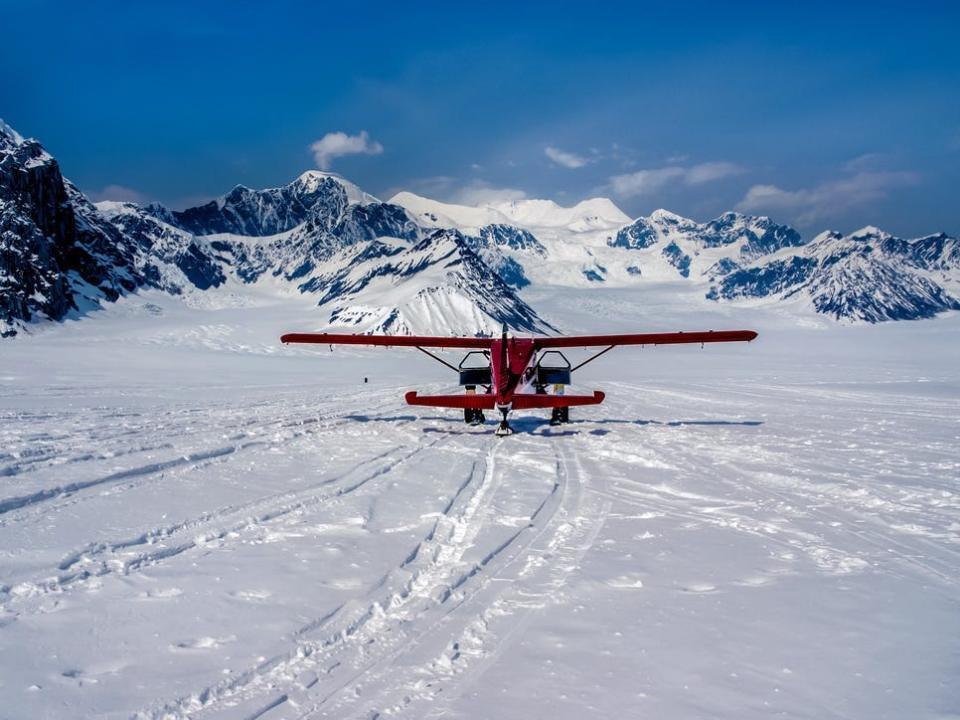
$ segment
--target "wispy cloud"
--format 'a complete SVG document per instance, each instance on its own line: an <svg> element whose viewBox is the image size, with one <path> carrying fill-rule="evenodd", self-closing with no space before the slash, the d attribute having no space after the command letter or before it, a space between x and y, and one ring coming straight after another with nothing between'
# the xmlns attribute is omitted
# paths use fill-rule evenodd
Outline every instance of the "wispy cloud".
<svg viewBox="0 0 960 720"><path fill-rule="evenodd" d="M377 155L382 153L384 148L379 142L372 140L364 129L358 135L349 135L342 131L328 133L310 145L317 167L324 170L330 169L335 158L343 156L356 154Z"/></svg>
<svg viewBox="0 0 960 720"><path fill-rule="evenodd" d="M583 167L588 163L587 159L574 153L562 150L552 146L547 146L544 150L545 155L554 163L560 166L570 169L575 169Z"/></svg>
<svg viewBox="0 0 960 720"><path fill-rule="evenodd" d="M684 179L685 183L689 185L697 185L722 179L742 174L745 170L740 166L731 162L720 161L716 162L708 162L699 164L692 167L687 170Z"/></svg>
<svg viewBox="0 0 960 720"><path fill-rule="evenodd" d="M884 155L880 153L866 153L851 159L844 163L842 167L845 171L853 173L858 172L876 170L882 165L885 159Z"/></svg>
<svg viewBox="0 0 960 720"><path fill-rule="evenodd" d="M510 201L527 199L526 191L512 188L503 188L495 187L484 181L475 181L453 193L451 201L460 204L474 206L488 204L493 204Z"/></svg>
<svg viewBox="0 0 960 720"><path fill-rule="evenodd" d="M497 187L481 179L472 180L466 184L462 184L463 180L449 176L439 175L413 179L401 186L387 191L386 196L391 197L403 189L428 198L464 205L475 206L527 199L527 192L515 188Z"/></svg>
<svg viewBox="0 0 960 720"><path fill-rule="evenodd" d="M685 173L684 168L677 166L669 166L661 168L641 170L631 173L614 176L610 178L610 185L615 194L622 197L630 197L653 194L669 184L682 178Z"/></svg>
<svg viewBox="0 0 960 720"><path fill-rule="evenodd" d="M848 177L823 182L812 187L786 191L774 185L755 185L750 188L743 199L737 204L736 209L745 212L763 212L780 213L798 224L806 224L822 219L836 216L847 210L885 198L895 189L915 184L920 178L916 173L904 171L860 171Z"/></svg>
<svg viewBox="0 0 960 720"><path fill-rule="evenodd" d="M107 201L142 203L146 202L148 199L144 194L131 188L116 184L106 185L102 190L87 193L92 200L96 202Z"/></svg>
<svg viewBox="0 0 960 720"><path fill-rule="evenodd" d="M641 170L611 177L609 181L610 187L615 194L624 198L653 194L672 184L698 185L711 182L743 173L744 169L735 163L722 161L697 164L692 166L671 165L658 168Z"/></svg>
<svg viewBox="0 0 960 720"><path fill-rule="evenodd" d="M401 191L409 191L430 199L448 197L458 183L458 179L452 176L438 175L411 179L400 186L394 187L387 191L387 198Z"/></svg>

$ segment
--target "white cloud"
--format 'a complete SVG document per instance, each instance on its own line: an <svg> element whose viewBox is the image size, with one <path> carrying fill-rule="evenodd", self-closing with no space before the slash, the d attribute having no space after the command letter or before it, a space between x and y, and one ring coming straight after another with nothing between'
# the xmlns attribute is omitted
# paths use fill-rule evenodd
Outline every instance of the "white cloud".
<svg viewBox="0 0 960 720"><path fill-rule="evenodd" d="M449 196L458 181L456 177L441 175L410 179L402 185L390 188L384 193L384 197L391 197L401 191L408 191L427 198L440 198Z"/></svg>
<svg viewBox="0 0 960 720"><path fill-rule="evenodd" d="M461 185L462 180L451 176L438 175L413 179L400 186L388 190L384 196L391 197L401 191L409 191L421 196L446 202L474 206L526 199L527 195L525 191L517 189L496 187L483 180L474 180L465 185Z"/></svg>
<svg viewBox="0 0 960 720"><path fill-rule="evenodd" d="M87 193L94 202L109 201L139 203L143 203L147 201L147 197L139 191L123 186L115 184L111 184L98 191Z"/></svg>
<svg viewBox="0 0 960 720"><path fill-rule="evenodd" d="M649 195L661 189L668 184L683 177L685 170L677 166L670 166L661 168L636 171L632 173L614 176L610 178L610 184L615 194L624 197L631 197L641 195Z"/></svg>
<svg viewBox="0 0 960 720"><path fill-rule="evenodd" d="M686 185L697 185L722 179L743 173L744 169L735 163L723 161L703 163L689 167L674 165L652 169L647 169L611 177L609 183L614 193L622 197L629 197L652 194L673 183L682 183Z"/></svg>
<svg viewBox="0 0 960 720"><path fill-rule="evenodd" d="M698 164L688 169L684 181L689 185L696 185L738 175L743 173L744 169L735 163L722 161Z"/></svg>
<svg viewBox="0 0 960 720"><path fill-rule="evenodd" d="M563 167L570 169L575 169L580 168L586 165L588 160L578 155L548 145L544 150L545 155L554 163Z"/></svg>
<svg viewBox="0 0 960 720"><path fill-rule="evenodd" d="M523 190L508 188L497 188L484 181L475 181L455 192L450 199L454 203L465 205L474 206L526 199L527 195Z"/></svg>
<svg viewBox="0 0 960 720"><path fill-rule="evenodd" d="M334 159L342 156L356 154L377 155L383 153L383 146L378 142L370 139L368 134L365 130L356 135L349 135L343 132L336 132L328 133L310 145L310 149L313 154L318 168L325 170L329 170Z"/></svg>
<svg viewBox="0 0 960 720"><path fill-rule="evenodd" d="M866 153L848 160L843 166L844 170L850 172L857 172L875 170L882 164L885 158L881 153Z"/></svg>
<svg viewBox="0 0 960 720"><path fill-rule="evenodd" d="M892 190L914 184L919 180L915 173L900 171L863 171L841 179L824 182L809 188L785 190L773 185L753 185L735 208L745 212L778 212L788 216L790 220L803 224L835 216L851 208L885 198Z"/></svg>

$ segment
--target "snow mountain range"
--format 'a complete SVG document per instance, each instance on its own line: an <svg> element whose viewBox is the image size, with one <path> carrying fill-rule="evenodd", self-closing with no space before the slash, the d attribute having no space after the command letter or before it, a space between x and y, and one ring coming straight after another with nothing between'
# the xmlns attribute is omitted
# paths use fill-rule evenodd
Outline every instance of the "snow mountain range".
<svg viewBox="0 0 960 720"><path fill-rule="evenodd" d="M846 235L829 230L806 242L796 230L766 218L729 213L703 224L663 210L632 220L607 199L595 198L567 208L546 200L522 200L473 207L443 203L403 191L384 203L335 174L310 170L286 186L261 190L240 186L204 205L176 212L157 204L102 202L94 205L62 175L57 161L38 144L0 122L0 336L12 336L35 321L71 319L143 287L181 295L258 286L282 295L309 296L319 307L317 326L359 332L489 334L505 322L517 331L544 333L559 330L523 298L528 286L636 288L639 303L650 284L671 283L679 295L704 303L784 304L801 312L815 312L843 321L879 321L928 318L960 306L960 241L943 233L907 241L871 227Z"/></svg>

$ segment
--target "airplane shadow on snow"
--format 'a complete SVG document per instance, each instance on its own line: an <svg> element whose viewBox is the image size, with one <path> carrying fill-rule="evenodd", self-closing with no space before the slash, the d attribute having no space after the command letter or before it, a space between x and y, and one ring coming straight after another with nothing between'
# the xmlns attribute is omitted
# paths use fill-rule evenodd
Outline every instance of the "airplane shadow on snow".
<svg viewBox="0 0 960 720"><path fill-rule="evenodd" d="M647 419L630 420L626 419L607 418L598 420L575 420L567 425L635 425L644 426L653 425L665 427L704 426L729 426L756 427L762 425L764 421L754 420L685 420L663 421ZM510 423L516 433L536 434L553 437L560 437L580 434L581 430L573 429L556 430L551 427L548 419L534 416L511 417ZM378 422L409 423L417 420L456 423L455 419L449 416L429 415L418 416L414 415L379 416L352 414L344 418L358 422ZM466 434L473 434L485 428L494 427L489 419L484 426L477 428L454 430L436 427L423 427L423 433ZM600 428L595 428L588 433L597 436L607 435L610 431Z"/></svg>

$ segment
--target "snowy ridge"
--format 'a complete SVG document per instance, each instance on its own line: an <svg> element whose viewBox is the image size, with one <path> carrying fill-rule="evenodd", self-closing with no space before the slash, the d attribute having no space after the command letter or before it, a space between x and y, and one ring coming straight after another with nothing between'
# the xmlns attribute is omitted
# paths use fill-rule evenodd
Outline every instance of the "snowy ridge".
<svg viewBox="0 0 960 720"><path fill-rule="evenodd" d="M957 281L960 274L960 240L941 234L910 240L896 238L871 225L846 236L830 231L821 234L808 244L761 258L730 273L711 289L710 297L717 299L755 298L780 300L795 299L810 304L817 312L841 319L872 322L933 317L941 312L960 309L960 288Z"/></svg>
<svg viewBox="0 0 960 720"><path fill-rule="evenodd" d="M481 227L494 224L511 225L529 230L561 227L573 231L614 228L629 222L630 218L606 198L595 198L583 201L571 207L563 207L550 200L527 199L480 205L475 207L441 202L422 197L411 192L403 191L393 196L389 202L404 207L423 225L458 229L469 232L478 232Z"/></svg>

